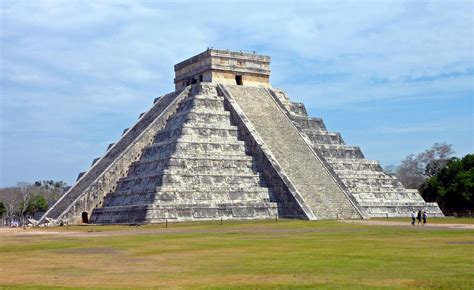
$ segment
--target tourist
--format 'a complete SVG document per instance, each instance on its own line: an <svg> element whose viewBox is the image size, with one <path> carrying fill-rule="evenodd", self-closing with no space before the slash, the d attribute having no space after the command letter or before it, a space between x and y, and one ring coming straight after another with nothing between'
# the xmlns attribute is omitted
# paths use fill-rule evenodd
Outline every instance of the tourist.
<svg viewBox="0 0 474 290"><path fill-rule="evenodd" d="M412 222L410 223L414 226L415 226L415 222L416 216L414 209L411 214Z"/></svg>
<svg viewBox="0 0 474 290"><path fill-rule="evenodd" d="M423 221L423 225L425 225L427 221L427 215L426 211L423 211L422 217Z"/></svg>
<svg viewBox="0 0 474 290"><path fill-rule="evenodd" d="M417 225L421 224L422 218L422 214L420 209L417 214L417 218L416 216L418 223L417 221Z"/></svg>

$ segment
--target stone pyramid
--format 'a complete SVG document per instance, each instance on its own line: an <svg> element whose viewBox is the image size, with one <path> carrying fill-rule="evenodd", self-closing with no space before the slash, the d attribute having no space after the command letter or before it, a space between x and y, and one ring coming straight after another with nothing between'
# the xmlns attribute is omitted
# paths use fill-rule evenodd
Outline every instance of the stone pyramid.
<svg viewBox="0 0 474 290"><path fill-rule="evenodd" d="M142 114L134 126L126 130L118 142L110 145L103 157L94 159L91 169L80 174L76 183L45 214L39 222L145 223L172 221L227 219L267 219L276 217L310 219L347 219L377 216L408 216L413 209L425 209L432 215L443 215L436 203L426 203L416 191L405 189L397 179L384 173L378 162L365 159L359 147L346 145L339 133L329 132L321 119L308 117L304 104L292 102L283 90L270 88L270 57L247 53L209 49L202 53L175 65L175 92L156 99L151 109Z"/></svg>

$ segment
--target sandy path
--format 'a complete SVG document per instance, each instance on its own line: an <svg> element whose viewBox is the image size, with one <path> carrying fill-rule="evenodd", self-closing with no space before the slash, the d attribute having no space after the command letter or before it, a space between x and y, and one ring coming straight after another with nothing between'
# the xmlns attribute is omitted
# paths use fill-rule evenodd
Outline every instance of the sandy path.
<svg viewBox="0 0 474 290"><path fill-rule="evenodd" d="M146 229L138 227L130 227L130 229L126 229L107 231L101 231L100 226L95 227L89 226L87 231L79 231L69 230L71 231L49 229L47 230L38 229L8 228L0 228L0 236L29 236L44 235L78 237L99 237L114 236L137 235L143 235L152 234L156 235L177 234L212 233L237 233L241 232L266 234L270 233L274 234L303 233L327 231L327 228L321 228L317 227L313 228L274 228L266 225L247 227L235 227L218 226L210 228L194 228L190 227L182 228L178 227L173 229L172 225L169 227ZM429 223L424 226L413 226L408 222L391 221L369 220L344 220L343 223L377 226L391 226L422 229L445 229L468 230L474 230L474 224L433 224Z"/></svg>

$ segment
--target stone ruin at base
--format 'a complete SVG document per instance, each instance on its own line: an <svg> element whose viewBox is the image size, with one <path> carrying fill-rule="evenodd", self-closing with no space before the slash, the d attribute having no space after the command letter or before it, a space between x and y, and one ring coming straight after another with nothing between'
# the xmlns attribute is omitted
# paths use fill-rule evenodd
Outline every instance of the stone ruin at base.
<svg viewBox="0 0 474 290"><path fill-rule="evenodd" d="M408 216L412 210L424 209L432 215L443 216L436 203L426 203L416 190L406 190L395 177L384 173L378 161L366 160L359 147L346 145L339 133L328 131L322 119L308 116L303 103L293 103L283 90L272 88L269 82L270 57L255 54L211 49L175 65L175 91L156 99L150 110L140 115L136 124L125 131L117 143L111 144L103 156L94 160L90 170L80 174L76 182L39 221L78 223L151 223L194 220L296 218L313 220L322 219L353 219L391 216Z"/></svg>

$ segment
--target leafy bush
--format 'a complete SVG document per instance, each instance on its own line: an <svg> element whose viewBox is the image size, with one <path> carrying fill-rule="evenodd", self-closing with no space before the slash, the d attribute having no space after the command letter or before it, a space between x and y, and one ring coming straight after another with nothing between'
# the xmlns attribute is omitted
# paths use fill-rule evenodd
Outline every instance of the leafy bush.
<svg viewBox="0 0 474 290"><path fill-rule="evenodd" d="M425 181L421 186L420 191L425 200L438 202L443 211L450 212L462 212L474 210L474 154L468 154L461 159L453 158L448 162L446 166L433 176Z"/></svg>

